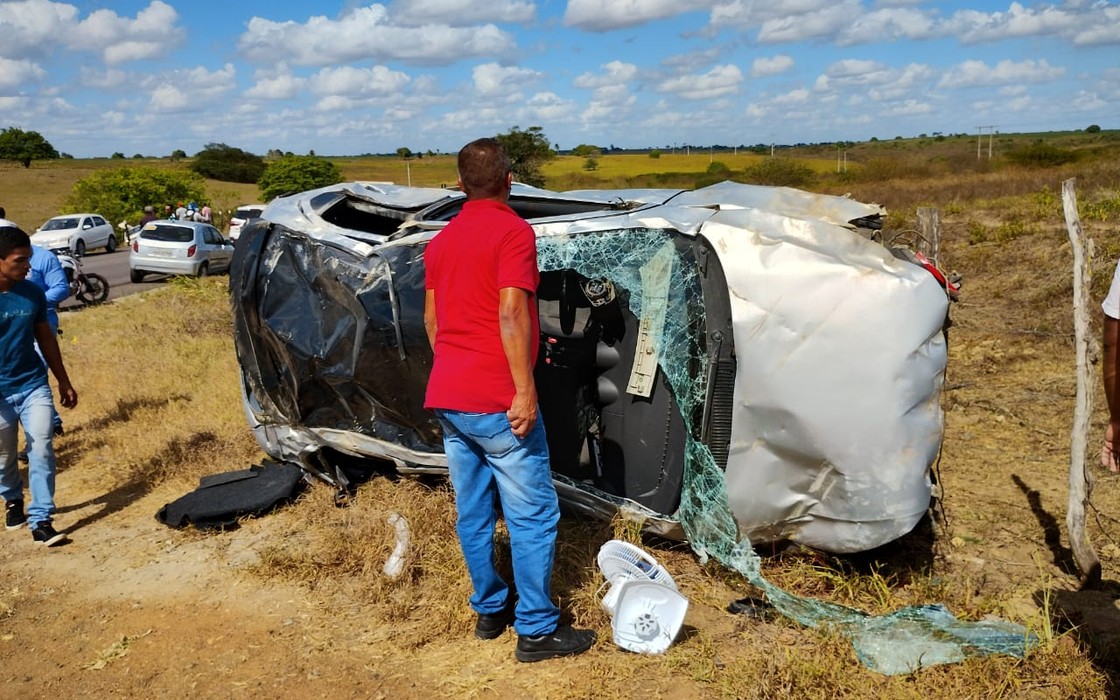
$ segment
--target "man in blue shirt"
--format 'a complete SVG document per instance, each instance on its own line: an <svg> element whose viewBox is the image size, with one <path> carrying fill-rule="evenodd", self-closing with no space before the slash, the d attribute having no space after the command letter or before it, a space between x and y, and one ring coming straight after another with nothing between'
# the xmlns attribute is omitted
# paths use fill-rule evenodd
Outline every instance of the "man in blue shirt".
<svg viewBox="0 0 1120 700"><path fill-rule="evenodd" d="M48 306L47 311L47 320L55 336L59 334L59 318L56 306L70 296L70 286L66 275L55 253L32 243L31 269L26 279L37 285L45 294ZM52 424L56 435L63 432L61 418L55 410ZM0 219L0 226L15 224Z"/></svg>
<svg viewBox="0 0 1120 700"><path fill-rule="evenodd" d="M53 499L56 468L52 425L53 399L44 360L57 380L62 406L72 408L77 404L78 396L68 377L55 336L47 319L47 300L42 290L26 279L30 271L31 245L28 235L8 221L0 226L0 496L5 502L5 529L14 530L28 522L35 542L51 547L67 539L53 528L51 520L55 510ZM17 461L18 433L21 423L28 439L30 505L24 514L23 487ZM43 355L41 360L34 347L37 341Z"/></svg>

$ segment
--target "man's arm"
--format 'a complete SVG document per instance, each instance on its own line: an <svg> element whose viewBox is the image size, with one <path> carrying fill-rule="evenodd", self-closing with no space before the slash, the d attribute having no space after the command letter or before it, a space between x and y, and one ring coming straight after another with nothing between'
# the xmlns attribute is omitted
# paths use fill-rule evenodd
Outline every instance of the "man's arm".
<svg viewBox="0 0 1120 700"><path fill-rule="evenodd" d="M57 339L50 326L45 320L35 324L35 334L39 347L48 366L58 382L61 406L72 408L77 405L78 397L76 392L71 384L62 359Z"/></svg>
<svg viewBox="0 0 1120 700"><path fill-rule="evenodd" d="M1104 388L1110 419L1102 449L1102 465L1114 472L1120 472L1120 365L1120 320L1112 318L1106 314L1104 318L1103 343L1104 356L1103 365Z"/></svg>
<svg viewBox="0 0 1120 700"><path fill-rule="evenodd" d="M515 388L515 396L507 415L514 435L523 438L530 432L537 418L537 400L532 363L532 343L536 340L532 338L531 305L531 295L523 289L512 287L500 289L499 318L502 345L509 365Z"/></svg>
<svg viewBox="0 0 1120 700"><path fill-rule="evenodd" d="M51 306L56 306L70 296L70 287L65 272L56 256L52 253L47 256L43 271L44 282L46 286L45 295L48 302Z"/></svg>
<svg viewBox="0 0 1120 700"><path fill-rule="evenodd" d="M434 352L438 325L437 323L435 307L435 292L431 289L427 289L425 297L424 320L425 328L430 346Z"/></svg>

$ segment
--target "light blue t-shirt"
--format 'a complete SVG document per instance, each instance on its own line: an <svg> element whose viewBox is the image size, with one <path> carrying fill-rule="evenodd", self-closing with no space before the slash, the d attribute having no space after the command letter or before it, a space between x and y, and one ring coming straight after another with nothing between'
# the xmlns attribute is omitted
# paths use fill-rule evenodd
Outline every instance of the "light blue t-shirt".
<svg viewBox="0 0 1120 700"><path fill-rule="evenodd" d="M35 350L35 324L47 322L46 312L47 304L43 291L33 283L21 279L8 292L0 292L0 396L6 397L33 389L47 382L46 367Z"/></svg>

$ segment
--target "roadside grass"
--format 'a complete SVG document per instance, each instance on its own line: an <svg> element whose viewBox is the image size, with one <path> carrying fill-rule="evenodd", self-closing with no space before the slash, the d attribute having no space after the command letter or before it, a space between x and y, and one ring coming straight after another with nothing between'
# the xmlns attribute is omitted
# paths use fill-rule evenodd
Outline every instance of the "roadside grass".
<svg viewBox="0 0 1120 700"><path fill-rule="evenodd" d="M684 546L642 539L631 524L563 519L553 588L576 623L596 628L602 640L594 651L561 664L517 665L512 659L512 633L492 644L472 640L467 579L454 535L452 494L440 480L375 478L360 485L349 507L334 508L331 488L312 485L294 504L218 537L223 543L256 536L255 557L241 565L263 584L296 585L320 605L328 630L333 615L363 620L361 636L344 649L359 664L374 665L438 696L584 697L843 698L983 697L988 698L1107 698L1116 694L1115 639L1100 638L1092 616L1065 605L1080 594L1062 532L1068 474L1068 435L1074 395L1069 248L1058 190L1063 179L1077 176L1079 204L1102 211L1083 220L1099 251L1092 296L1103 298L1120 241L1113 210L1120 166L1101 158L1043 170L1006 166L956 175L936 172L843 182L820 175L822 188L886 204L899 224L912 221L917 205L942 207L943 265L966 275L961 302L954 306L945 394L946 436L938 472L949 522L879 551L856 557L829 556L801 548L765 548L763 574L793 592L882 614L906 605L941 602L962 619L979 620L992 615L1024 624L1043 640L1026 660L991 656L888 679L859 666L847 641L831 631L805 629L779 617L732 616L723 610L730 601L755 593L738 575L712 563L704 565ZM60 445L60 503L76 485L100 493L101 514L123 510L145 494L172 499L194 488L202 475L242 468L262 458L242 414L224 278L183 279L153 292L62 315L62 348L81 398L77 409L62 412L68 430ZM692 603L683 636L663 657L626 654L613 647L594 555L601 543L615 536L643 545L667 568ZM1107 583L1116 586L1115 518L1120 514L1119 482L1104 476L1094 490L1090 536L1102 557ZM394 580L381 570L397 540L387 518L395 512L406 517L413 535L404 573ZM50 187L32 165L29 184L13 184L14 170L0 170L0 202L12 210L6 192ZM972 241L973 226L992 231L1022 223L1021 235ZM19 605L19 595L0 589L0 615ZM1104 431L1103 400L1098 393L1094 436ZM205 536L171 532L170 538Z"/></svg>

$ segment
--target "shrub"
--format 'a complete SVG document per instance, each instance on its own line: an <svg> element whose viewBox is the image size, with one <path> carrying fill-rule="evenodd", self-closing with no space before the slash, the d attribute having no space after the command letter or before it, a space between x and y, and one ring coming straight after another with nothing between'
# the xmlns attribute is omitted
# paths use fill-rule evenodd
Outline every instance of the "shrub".
<svg viewBox="0 0 1120 700"><path fill-rule="evenodd" d="M594 157L587 157L582 168L587 171L594 171L598 169L599 165L598 160Z"/></svg>
<svg viewBox="0 0 1120 700"><path fill-rule="evenodd" d="M220 143L210 143L196 155L190 167L195 172L205 177L226 182L256 183L265 171L265 163L262 157Z"/></svg>
<svg viewBox="0 0 1120 700"><path fill-rule="evenodd" d="M1044 142L1036 142L1026 146L1010 151L1007 155L1008 159L1017 164L1030 167L1051 167L1061 165L1075 161L1077 157L1076 152L1060 148Z"/></svg>
<svg viewBox="0 0 1120 700"><path fill-rule="evenodd" d="M338 183L342 178L339 170L335 164L327 160L312 155L298 156L287 156L268 164L258 183L263 198L266 202L284 194L304 191Z"/></svg>
<svg viewBox="0 0 1120 700"><path fill-rule="evenodd" d="M140 218L144 206L151 205L159 209L162 205L194 200L204 201L205 183L201 177L188 171L163 169L147 167L122 167L97 171L75 183L66 204L71 210L97 212L114 224L123 220L135 222Z"/></svg>
<svg viewBox="0 0 1120 700"><path fill-rule="evenodd" d="M654 159L659 159L661 156L661 151L658 149L654 149L648 152L649 158Z"/></svg>
<svg viewBox="0 0 1120 700"><path fill-rule="evenodd" d="M792 159L786 158L769 158L745 169L743 174L747 182L764 185L796 187L804 188L813 182L815 175L809 167Z"/></svg>

